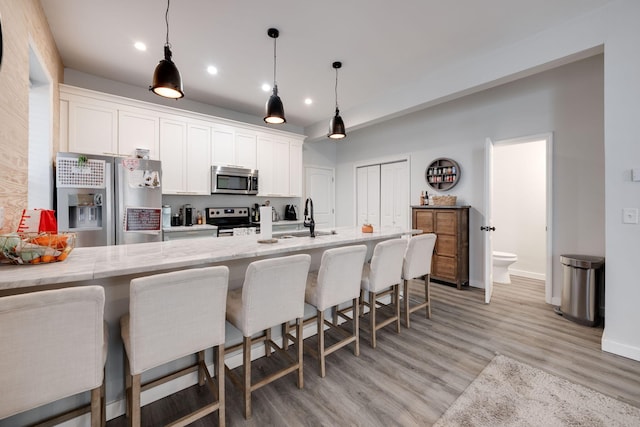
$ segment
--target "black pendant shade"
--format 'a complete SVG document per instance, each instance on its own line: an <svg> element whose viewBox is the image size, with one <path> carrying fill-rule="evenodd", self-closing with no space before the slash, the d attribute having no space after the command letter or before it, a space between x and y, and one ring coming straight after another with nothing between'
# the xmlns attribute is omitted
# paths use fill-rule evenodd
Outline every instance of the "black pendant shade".
<svg viewBox="0 0 640 427"><path fill-rule="evenodd" d="M276 81L276 40L279 35L279 30L274 28L270 28L267 33L269 37L273 38L274 42L274 79L273 92L266 104L266 113L264 119L265 122L271 124L281 124L286 122L284 111L284 107L281 99L278 95L278 89Z"/></svg>
<svg viewBox="0 0 640 427"><path fill-rule="evenodd" d="M181 76L179 71L172 60L172 54L168 45L165 45L164 50L164 59L159 62L155 69L153 77L153 82L150 88L157 95L169 98L178 99L184 97L183 86Z"/></svg>
<svg viewBox="0 0 640 427"><path fill-rule="evenodd" d="M168 16L170 4L170 0L167 0L167 8L165 13L166 31L166 41L164 47L164 59L160 61L156 67L154 72L152 84L149 88L149 90L160 96L168 98L177 99L184 97L183 85L180 73L176 66L172 60L172 54L169 41L169 25Z"/></svg>
<svg viewBox="0 0 640 427"><path fill-rule="evenodd" d="M329 125L329 132L328 137L332 139L341 139L347 136L346 135L345 126L343 120L339 114L338 108L336 108L335 116L331 118Z"/></svg>
<svg viewBox="0 0 640 427"><path fill-rule="evenodd" d="M263 120L267 123L276 124L280 124L286 122L283 104L278 94L277 86L274 86L272 95L271 95L266 104L266 115Z"/></svg>
<svg viewBox="0 0 640 427"><path fill-rule="evenodd" d="M342 62L337 61L332 64L332 66L336 71L335 94L335 116L331 118L329 125L329 132L328 137L332 139L341 139L346 137L346 134L344 122L340 115L338 104L337 88L338 86L338 69L342 67Z"/></svg>

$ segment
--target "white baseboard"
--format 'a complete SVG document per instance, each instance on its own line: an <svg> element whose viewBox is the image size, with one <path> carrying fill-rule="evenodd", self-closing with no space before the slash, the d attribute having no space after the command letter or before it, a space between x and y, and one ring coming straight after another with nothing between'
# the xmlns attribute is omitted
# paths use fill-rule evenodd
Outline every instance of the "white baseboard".
<svg viewBox="0 0 640 427"><path fill-rule="evenodd" d="M524 270L520 270L512 268L509 268L509 273L513 275L532 279L540 280L544 281L546 277L547 276L543 273L538 273Z"/></svg>
<svg viewBox="0 0 640 427"><path fill-rule="evenodd" d="M603 332L601 343L602 350L611 353L631 359L638 361L640 361L640 348L638 347L632 346L614 341L607 338L607 333L606 326Z"/></svg>

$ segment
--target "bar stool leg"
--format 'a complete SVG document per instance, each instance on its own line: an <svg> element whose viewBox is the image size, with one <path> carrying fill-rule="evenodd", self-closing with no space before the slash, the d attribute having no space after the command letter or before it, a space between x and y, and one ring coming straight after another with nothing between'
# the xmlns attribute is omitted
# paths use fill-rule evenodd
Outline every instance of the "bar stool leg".
<svg viewBox="0 0 640 427"><path fill-rule="evenodd" d="M326 376L325 362L324 325L324 312L320 310L317 310L317 327L318 347L319 369L319 373L322 378Z"/></svg>
<svg viewBox="0 0 640 427"><path fill-rule="evenodd" d="M91 390L91 427L100 427L102 424L101 419L103 416L101 406L101 387L99 387Z"/></svg>
<svg viewBox="0 0 640 427"><path fill-rule="evenodd" d="M204 363L204 351L200 351L197 356L198 360L198 384L199 386L203 386L206 380L206 377L202 367Z"/></svg>
<svg viewBox="0 0 640 427"><path fill-rule="evenodd" d="M243 337L243 391L244 413L245 420L251 418L252 413L251 406L251 337Z"/></svg>
<svg viewBox="0 0 640 427"><path fill-rule="evenodd" d="M265 356L270 358L271 354L271 343L270 345L271 339L271 328L268 328L265 332L265 345L264 343L265 351Z"/></svg>
<svg viewBox="0 0 640 427"><path fill-rule="evenodd" d="M410 314L409 291L409 285L408 280L404 280L403 291L403 301L405 320L405 324L407 328L410 328Z"/></svg>
<svg viewBox="0 0 640 427"><path fill-rule="evenodd" d="M427 308L427 312L426 316L429 320L431 317L431 310L430 289L430 275L426 275L425 278L425 297L428 303Z"/></svg>
<svg viewBox="0 0 640 427"><path fill-rule="evenodd" d="M140 392L141 394L141 374L132 376L131 397L131 410L130 425L134 427L139 427L141 423Z"/></svg>
<svg viewBox="0 0 640 427"><path fill-rule="evenodd" d="M399 296L400 292L400 288L399 284L397 284L393 286L394 292L394 301L396 313L395 315L396 319L396 333L400 333L401 316L400 313L400 300Z"/></svg>
<svg viewBox="0 0 640 427"><path fill-rule="evenodd" d="M224 345L220 344L214 351L215 374L217 383L217 389L219 406L218 410L219 424L218 422L219 427L225 427L225 387L224 374L225 370L224 363L224 356L225 352Z"/></svg>
<svg viewBox="0 0 640 427"><path fill-rule="evenodd" d="M369 292L370 315L371 331L371 342L372 348L376 348L377 343L376 342L376 292Z"/></svg>
<svg viewBox="0 0 640 427"><path fill-rule="evenodd" d="M359 334L359 313L360 301L358 297L353 299L353 328L355 336L355 343L354 354L358 357L360 353Z"/></svg>
<svg viewBox="0 0 640 427"><path fill-rule="evenodd" d="M296 341L298 357L298 374L297 385L301 390L304 386L303 369L303 319L299 317L296 321Z"/></svg>

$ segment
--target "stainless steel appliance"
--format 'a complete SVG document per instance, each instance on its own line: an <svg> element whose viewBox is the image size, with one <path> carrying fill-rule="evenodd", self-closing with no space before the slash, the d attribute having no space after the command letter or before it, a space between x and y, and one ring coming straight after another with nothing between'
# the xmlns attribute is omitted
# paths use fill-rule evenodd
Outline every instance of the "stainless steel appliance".
<svg viewBox="0 0 640 427"><path fill-rule="evenodd" d="M184 207L184 225L187 226L193 226L194 222L193 215L193 207L189 204L185 204Z"/></svg>
<svg viewBox="0 0 640 427"><path fill-rule="evenodd" d="M253 223L250 218L250 209L245 207L222 207L218 208L205 208L206 218L206 224L215 225L218 227L218 234L220 237L233 236L233 228L243 228L254 227L258 228L260 224Z"/></svg>
<svg viewBox="0 0 640 427"><path fill-rule="evenodd" d="M55 201L58 226L59 231L71 231L77 234L76 246L81 247L145 242L162 240L162 213L161 162L135 158L119 158L62 152L57 154L56 163L56 182Z"/></svg>
<svg viewBox="0 0 640 427"><path fill-rule="evenodd" d="M212 166L211 171L211 190L212 194L233 194L254 195L258 194L258 171L254 169L250 169L222 166Z"/></svg>
<svg viewBox="0 0 640 427"><path fill-rule="evenodd" d="M76 233L76 246L80 247L114 245L115 237L113 175L113 158L104 156L89 156L73 153L58 153L56 160L56 168L55 172L56 190L54 194L58 231L71 231Z"/></svg>

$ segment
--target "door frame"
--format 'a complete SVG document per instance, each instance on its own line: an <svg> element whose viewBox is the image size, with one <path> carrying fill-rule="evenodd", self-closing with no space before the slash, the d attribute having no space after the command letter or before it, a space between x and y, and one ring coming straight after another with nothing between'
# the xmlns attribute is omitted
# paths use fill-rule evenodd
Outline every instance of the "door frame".
<svg viewBox="0 0 640 427"><path fill-rule="evenodd" d="M553 278L553 167L553 132L548 132L539 134L529 135L521 137L498 140L486 139L493 147L500 145L510 145L545 140L546 180L545 188L546 206L546 254L545 283L545 302L549 304L553 304L552 298L553 288L552 284ZM491 170L485 170L484 178L486 184L490 182L490 178L493 174L493 152L492 157L490 162ZM485 271L492 268L492 254L485 254ZM485 203L492 203L493 199L492 194L494 189L485 189ZM487 218L487 213L491 211L485 204L485 218L483 226L492 226L492 218ZM489 293L489 298L485 297L486 302L489 302L492 289L492 284L485 283L485 294Z"/></svg>

